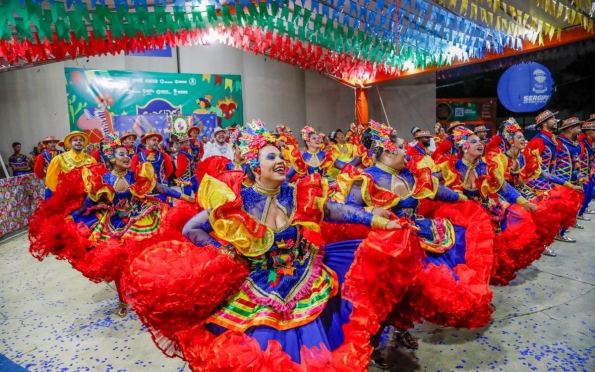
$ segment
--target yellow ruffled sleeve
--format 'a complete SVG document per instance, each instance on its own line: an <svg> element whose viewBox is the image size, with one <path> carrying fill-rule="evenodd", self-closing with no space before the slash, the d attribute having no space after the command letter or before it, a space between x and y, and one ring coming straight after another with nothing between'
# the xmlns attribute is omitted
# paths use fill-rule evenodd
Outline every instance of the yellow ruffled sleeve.
<svg viewBox="0 0 595 372"><path fill-rule="evenodd" d="M227 242L233 245L236 250L243 255L248 257L252 257L260 255L266 252L273 245L274 239L274 234L272 230L261 224L259 224L238 206L233 207L229 209L225 207L235 202L238 197L226 184L206 174L201 182L199 190L199 203L205 210L210 210L209 219L215 235L219 239Z"/></svg>
<svg viewBox="0 0 595 372"><path fill-rule="evenodd" d="M47 187L53 192L56 190L58 183L58 178L61 171L61 165L60 156L55 156L51 161L47 168L46 173L46 177L45 182Z"/></svg>

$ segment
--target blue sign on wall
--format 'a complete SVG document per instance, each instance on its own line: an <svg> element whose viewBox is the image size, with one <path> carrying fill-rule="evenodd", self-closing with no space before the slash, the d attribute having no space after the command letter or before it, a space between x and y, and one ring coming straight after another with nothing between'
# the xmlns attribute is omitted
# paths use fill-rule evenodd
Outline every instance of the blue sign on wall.
<svg viewBox="0 0 595 372"><path fill-rule="evenodd" d="M497 91L499 100L509 111L522 113L525 112L534 112L543 108L551 98L554 83L548 68L538 63L530 62L513 66L507 69L501 77L498 83Z"/></svg>

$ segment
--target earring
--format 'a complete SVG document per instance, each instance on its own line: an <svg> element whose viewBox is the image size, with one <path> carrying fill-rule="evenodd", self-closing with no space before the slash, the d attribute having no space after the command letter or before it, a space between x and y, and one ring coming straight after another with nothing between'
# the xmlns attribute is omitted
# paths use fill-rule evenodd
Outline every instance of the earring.
<svg viewBox="0 0 595 372"><path fill-rule="evenodd" d="M260 166L256 166L255 168L254 166L253 173L256 174L260 175L261 171L261 170Z"/></svg>

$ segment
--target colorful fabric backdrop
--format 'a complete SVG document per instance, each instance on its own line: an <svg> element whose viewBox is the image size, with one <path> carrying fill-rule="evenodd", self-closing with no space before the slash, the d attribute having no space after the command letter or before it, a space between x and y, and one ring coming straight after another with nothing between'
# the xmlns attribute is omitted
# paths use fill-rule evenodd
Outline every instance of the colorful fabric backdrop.
<svg viewBox="0 0 595 372"><path fill-rule="evenodd" d="M43 199L44 191L44 181L39 179L33 174L24 175L0 180L0 236L2 236L18 230L28 225L28 220L33 213L38 203Z"/></svg>
<svg viewBox="0 0 595 372"><path fill-rule="evenodd" d="M72 130L83 130L91 135L92 142L98 142L106 131L120 131L115 128L114 116L158 115L184 115L205 114L216 115L218 125L225 127L243 123L243 111L241 75L189 74L90 70L73 68L65 68L70 126ZM142 127L142 122L137 125Z"/></svg>

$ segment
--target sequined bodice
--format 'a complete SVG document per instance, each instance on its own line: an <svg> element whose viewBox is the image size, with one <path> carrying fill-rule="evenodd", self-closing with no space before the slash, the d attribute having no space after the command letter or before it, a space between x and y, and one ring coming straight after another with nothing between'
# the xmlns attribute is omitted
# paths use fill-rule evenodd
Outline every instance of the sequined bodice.
<svg viewBox="0 0 595 372"><path fill-rule="evenodd" d="M304 152L302 153L302 157L305 163L308 164L308 174L312 174L316 173L323 174L323 172L320 168L320 166L323 162L325 159L326 155L324 151L319 151L315 154L313 154L309 152ZM311 165L312 162L313 164L313 157L316 157L318 160L318 165Z"/></svg>

